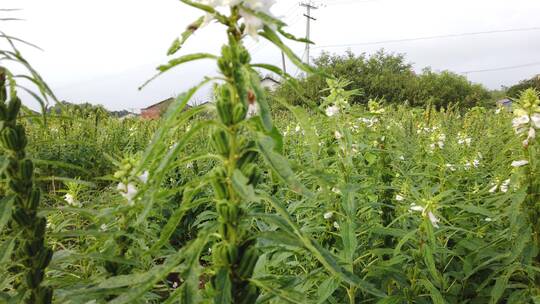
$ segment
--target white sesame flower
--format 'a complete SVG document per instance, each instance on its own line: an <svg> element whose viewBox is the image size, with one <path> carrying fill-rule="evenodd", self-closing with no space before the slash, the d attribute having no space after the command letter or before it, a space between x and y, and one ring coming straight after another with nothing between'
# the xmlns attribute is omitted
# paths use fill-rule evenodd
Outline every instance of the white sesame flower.
<svg viewBox="0 0 540 304"><path fill-rule="evenodd" d="M148 171L145 171L138 177L139 179L142 183L146 183L148 181L149 173Z"/></svg>
<svg viewBox="0 0 540 304"><path fill-rule="evenodd" d="M517 134L521 134L525 132L527 132L527 126L530 120L529 116L525 114L515 118L512 121L513 126L516 133Z"/></svg>
<svg viewBox="0 0 540 304"><path fill-rule="evenodd" d="M487 217L483 220L487 222L491 222L494 220L492 218L488 217Z"/></svg>
<svg viewBox="0 0 540 304"><path fill-rule="evenodd" d="M117 190L119 190L120 194L127 200L129 205L131 206L134 204L133 199L136 196L137 192L137 188L132 183L128 183L127 185L123 183L119 183L117 187Z"/></svg>
<svg viewBox="0 0 540 304"><path fill-rule="evenodd" d="M301 127L297 124L295 128L295 132L299 132L301 129Z"/></svg>
<svg viewBox="0 0 540 304"><path fill-rule="evenodd" d="M528 115L524 115L517 117L512 120L512 125L513 123L514 128L517 128L518 127L526 124L529 123L530 119Z"/></svg>
<svg viewBox="0 0 540 304"><path fill-rule="evenodd" d="M323 219L331 219L333 216L333 212L331 211L324 213L323 217L325 218Z"/></svg>
<svg viewBox="0 0 540 304"><path fill-rule="evenodd" d="M246 31L252 37L257 40L258 36L257 32L264 27L264 21L258 17L250 13L243 9L240 9L240 15L243 17ZM257 12L261 12L268 15L272 15L269 9L275 4L275 0L245 0L241 1L237 0L233 0L231 5L235 5L240 3L247 8Z"/></svg>
<svg viewBox="0 0 540 304"><path fill-rule="evenodd" d="M334 136L335 134L335 138L339 140L340 139L344 136L338 131L335 131Z"/></svg>
<svg viewBox="0 0 540 304"><path fill-rule="evenodd" d="M257 116L259 112L259 107L258 103L254 102L253 103L249 103L248 110L247 109L246 119L248 119Z"/></svg>
<svg viewBox="0 0 540 304"><path fill-rule="evenodd" d="M456 171L456 169L454 165L453 164L449 164L449 163L444 166L449 169L451 171Z"/></svg>
<svg viewBox="0 0 540 304"><path fill-rule="evenodd" d="M497 192L495 191L498 189L498 185L496 184L491 188L490 188L488 192L491 193Z"/></svg>
<svg viewBox="0 0 540 304"><path fill-rule="evenodd" d="M404 197L398 194L398 196L397 194L395 198L396 200L397 201L403 201L404 199Z"/></svg>
<svg viewBox="0 0 540 304"><path fill-rule="evenodd" d="M425 208L421 206L419 206L414 203L412 203L409 208L411 211L424 212Z"/></svg>
<svg viewBox="0 0 540 304"><path fill-rule="evenodd" d="M75 205L75 200L73 196L70 194L68 193L64 195L64 200L70 205Z"/></svg>
<svg viewBox="0 0 540 304"><path fill-rule="evenodd" d="M510 179L505 179L507 180L503 181L500 187L500 191L504 193L506 193L508 190L510 183Z"/></svg>
<svg viewBox="0 0 540 304"><path fill-rule="evenodd" d="M440 220L430 211L428 213L428 217L431 222L433 226L433 227L438 228L439 228L438 222L439 224Z"/></svg>
<svg viewBox="0 0 540 304"><path fill-rule="evenodd" d="M335 106L331 106L327 108L325 112L327 116L331 117L332 116L337 115L339 113L339 109L338 107L334 105Z"/></svg>
<svg viewBox="0 0 540 304"><path fill-rule="evenodd" d="M178 287L178 283L177 282L173 282L172 287L174 289L176 289Z"/></svg>
<svg viewBox="0 0 540 304"><path fill-rule="evenodd" d="M341 194L341 192L338 188L334 187L330 190L333 190L331 191L337 194Z"/></svg>
<svg viewBox="0 0 540 304"><path fill-rule="evenodd" d="M501 108L497 108L495 111L495 114L500 114L501 110Z"/></svg>
<svg viewBox="0 0 540 304"><path fill-rule="evenodd" d="M540 129L540 113L536 113L531 116L531 120L533 124L535 127Z"/></svg>
<svg viewBox="0 0 540 304"><path fill-rule="evenodd" d="M478 159L474 159L472 163L472 165L476 168L479 166L480 162Z"/></svg>
<svg viewBox="0 0 540 304"><path fill-rule="evenodd" d="M398 158L403 161L405 160L405 159L403 155Z"/></svg>
<svg viewBox="0 0 540 304"><path fill-rule="evenodd" d="M513 161L511 164L512 167L519 167L527 165L529 162L526 160L521 160L517 161Z"/></svg>
<svg viewBox="0 0 540 304"><path fill-rule="evenodd" d="M339 229L340 229L340 227L337 221L334 221L333 224L334 228Z"/></svg>
<svg viewBox="0 0 540 304"><path fill-rule="evenodd" d="M536 133L535 128L531 127L529 130L527 140L531 140L535 138L536 137Z"/></svg>
<svg viewBox="0 0 540 304"><path fill-rule="evenodd" d="M192 162L188 162L186 165L187 170L188 169L192 169L193 167L193 163Z"/></svg>
<svg viewBox="0 0 540 304"><path fill-rule="evenodd" d="M106 224L102 224L100 227L101 232L102 231L106 231L107 229L107 225Z"/></svg>

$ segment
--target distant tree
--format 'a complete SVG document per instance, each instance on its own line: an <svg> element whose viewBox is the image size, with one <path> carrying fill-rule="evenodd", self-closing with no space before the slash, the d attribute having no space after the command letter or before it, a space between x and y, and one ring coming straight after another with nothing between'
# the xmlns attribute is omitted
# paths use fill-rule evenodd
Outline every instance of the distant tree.
<svg viewBox="0 0 540 304"><path fill-rule="evenodd" d="M480 105L485 101L489 100L491 96L489 92L481 84L473 84L464 76L448 71L444 71L440 73L433 72L430 68L426 68L418 77L418 83L417 100L430 103L438 108L445 108L452 104L457 104L468 108Z"/></svg>
<svg viewBox="0 0 540 304"><path fill-rule="evenodd" d="M472 83L464 77L448 71L438 73L426 68L419 76L414 72L412 64L407 62L403 54L389 54L382 50L368 57L364 54L356 55L350 51L343 55L333 55L326 53L315 59L314 64L326 74L345 79L351 81L346 90L359 90L364 93L360 96L355 96L350 100L354 104L365 104L372 99L384 100L388 103L407 103L413 106L422 106L429 102L439 107L445 107L457 103L465 107L470 107L481 104L490 98L489 92L481 85ZM285 83L276 91L277 95L297 104L305 100L319 103L326 93L322 92L327 86L323 76L316 74L300 80L300 93Z"/></svg>
<svg viewBox="0 0 540 304"><path fill-rule="evenodd" d="M521 92L525 91L527 89L532 88L537 90L540 91L540 74L535 76L530 79L524 80L515 85L510 87L507 92L507 96L513 98L517 98L520 96Z"/></svg>

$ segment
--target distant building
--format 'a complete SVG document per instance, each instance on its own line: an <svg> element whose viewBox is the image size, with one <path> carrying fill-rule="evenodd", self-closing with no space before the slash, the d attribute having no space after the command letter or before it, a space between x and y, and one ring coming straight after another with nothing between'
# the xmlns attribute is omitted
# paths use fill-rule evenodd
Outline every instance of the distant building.
<svg viewBox="0 0 540 304"><path fill-rule="evenodd" d="M265 76L261 81L261 86L264 88L269 90L273 92L274 91L278 88L281 83L277 80L270 76Z"/></svg>
<svg viewBox="0 0 540 304"><path fill-rule="evenodd" d="M497 106L506 108L507 110L511 110L512 106L512 101L510 99L506 98L504 99L500 99L502 100L497 101Z"/></svg>
<svg viewBox="0 0 540 304"><path fill-rule="evenodd" d="M141 118L146 119L159 119L164 112L166 111L169 106L174 100L175 99L171 97L171 98L166 99L141 110Z"/></svg>
<svg viewBox="0 0 540 304"><path fill-rule="evenodd" d="M157 119L161 118L163 114L167 111L168 108L175 99L175 98L171 97L171 98L166 99L141 110L140 118L145 119ZM184 110L191 108L190 104L185 106Z"/></svg>

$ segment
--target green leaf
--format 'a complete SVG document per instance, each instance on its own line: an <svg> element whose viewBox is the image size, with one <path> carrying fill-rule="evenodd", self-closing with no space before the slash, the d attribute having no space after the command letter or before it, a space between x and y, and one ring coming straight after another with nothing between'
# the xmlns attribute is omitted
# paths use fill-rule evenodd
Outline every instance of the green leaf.
<svg viewBox="0 0 540 304"><path fill-rule="evenodd" d="M322 282L317 290L317 296L318 302L316 303L321 304L326 303L326 301L337 289L340 285L341 282L335 278L331 277L328 278Z"/></svg>
<svg viewBox="0 0 540 304"><path fill-rule="evenodd" d="M225 268L220 268L217 273L215 279L215 291L216 293L214 299L214 303L227 304L232 302L231 290L232 286L228 270Z"/></svg>
<svg viewBox="0 0 540 304"><path fill-rule="evenodd" d="M239 169L235 169L233 173L232 179L232 183L233 187L238 194L245 200L249 202L255 202L259 199L256 197L254 189L252 185L249 185L249 181Z"/></svg>
<svg viewBox="0 0 540 304"><path fill-rule="evenodd" d="M203 202L202 200L188 201L184 200L179 208L175 210L173 214L168 220L161 230L159 239L152 247L150 251L153 252L160 249L166 243L170 240L170 238L178 226L185 214L190 210L195 207L199 204Z"/></svg>
<svg viewBox="0 0 540 304"><path fill-rule="evenodd" d="M15 240L16 239L12 238L4 241L0 246L0 265L7 262L10 258L15 245Z"/></svg>
<svg viewBox="0 0 540 304"><path fill-rule="evenodd" d="M422 251L423 251L424 262L425 262L429 272L435 282L439 285L441 284L441 277L439 272L436 267L434 258L432 250L430 246L426 245L427 246L424 246Z"/></svg>
<svg viewBox="0 0 540 304"><path fill-rule="evenodd" d="M311 154L311 160L315 169L320 168L319 157L318 159L319 143L319 139L316 133L312 123L309 118L308 114L304 108L290 105L287 101L282 98L278 97L274 99L289 110L295 117L304 132L304 136L309 146Z"/></svg>
<svg viewBox="0 0 540 304"><path fill-rule="evenodd" d="M189 25L187 29L183 32L180 38L175 39L167 52L167 55L172 55L179 51L184 44L190 36L192 36L201 26L202 25L205 18L206 17L202 16Z"/></svg>
<svg viewBox="0 0 540 304"><path fill-rule="evenodd" d="M263 91L260 85L260 79L257 73L251 69L247 73L251 86L253 89L256 97L256 101L259 106L261 121L262 119L262 124L266 132L272 131L273 127L272 117L271 115L270 108L267 101L266 92Z"/></svg>
<svg viewBox="0 0 540 304"><path fill-rule="evenodd" d="M487 209L479 206L476 206L468 204L457 204L455 206L463 210L471 213L478 214L488 217L492 218L495 217L494 213Z"/></svg>
<svg viewBox="0 0 540 304"><path fill-rule="evenodd" d="M13 196L11 195L7 195L0 200L0 231L3 231L4 226L7 224L11 217L13 202Z"/></svg>
<svg viewBox="0 0 540 304"><path fill-rule="evenodd" d="M97 287L103 289L112 289L129 286L135 285L143 283L147 281L149 276L147 272L143 273L139 273L126 275L120 275L108 278L102 281Z"/></svg>
<svg viewBox="0 0 540 304"><path fill-rule="evenodd" d="M446 302L443 297L439 290L429 281L424 279L419 280L419 282L430 292L430 296L434 304L446 304Z"/></svg>
<svg viewBox="0 0 540 304"><path fill-rule="evenodd" d="M181 64L193 61L205 59L217 59L218 57L214 55L206 53L198 53L194 54L185 55L174 59L169 60L168 64L158 66L159 73L155 75L145 82L139 87L139 90L143 88L152 81L167 71Z"/></svg>
<svg viewBox="0 0 540 304"><path fill-rule="evenodd" d="M308 73L313 73L318 72L314 68L308 65L304 64L300 58L296 56L292 50L284 44L275 32L269 27L265 25L264 32L261 32L260 35L275 45L284 52L285 55L297 66L304 71Z"/></svg>
<svg viewBox="0 0 540 304"><path fill-rule="evenodd" d="M191 261L191 259L198 259L200 254L208 240L209 232L204 230L199 232L197 239L193 240L176 253L168 258L162 265L156 266L145 273L145 279L141 278L137 278L138 282L144 282L135 285L126 292L109 302L109 304L120 304L135 303L144 294L151 289L160 281L173 271L182 261Z"/></svg>
<svg viewBox="0 0 540 304"><path fill-rule="evenodd" d="M290 189L297 193L310 197L313 196L301 182L297 178L293 171L290 167L288 161L285 157L278 153L274 152L275 145L273 139L270 137L259 133L257 137L257 143L259 150L267 162L274 171L286 182Z"/></svg>
<svg viewBox="0 0 540 304"><path fill-rule="evenodd" d="M266 283L261 280L252 278L249 281L263 290L289 303L297 303L299 304L306 303L305 299L299 299L298 297L298 293L294 293L287 290L283 288L275 288ZM215 302L218 303L220 302Z"/></svg>

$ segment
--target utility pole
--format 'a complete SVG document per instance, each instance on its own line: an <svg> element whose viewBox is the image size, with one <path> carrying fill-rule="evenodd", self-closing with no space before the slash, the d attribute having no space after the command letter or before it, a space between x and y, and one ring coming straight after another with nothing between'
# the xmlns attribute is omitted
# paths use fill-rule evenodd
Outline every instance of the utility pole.
<svg viewBox="0 0 540 304"><path fill-rule="evenodd" d="M314 6L311 0L308 0L310 1L300 3L300 6L306 7L306 14L303 15L305 16L307 21L306 28L306 39L310 41L310 26L311 20L315 21L318 19L311 17L311 10L314 9L318 9L318 7ZM306 47L305 51L307 59L306 61L309 66L310 60L310 44L306 42Z"/></svg>
<svg viewBox="0 0 540 304"><path fill-rule="evenodd" d="M282 66L284 74L288 73L286 71L286 65L285 56L283 51L281 51L282 61Z"/></svg>

